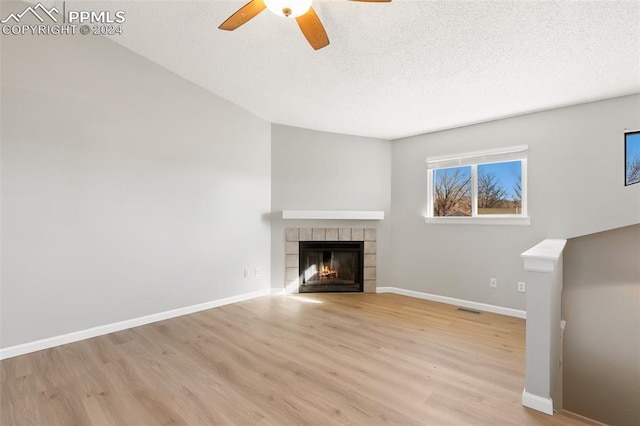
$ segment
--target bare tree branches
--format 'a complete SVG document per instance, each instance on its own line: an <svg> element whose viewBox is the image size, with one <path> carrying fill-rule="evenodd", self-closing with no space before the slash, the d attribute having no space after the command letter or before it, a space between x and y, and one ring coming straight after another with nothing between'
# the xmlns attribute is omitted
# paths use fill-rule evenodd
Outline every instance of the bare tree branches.
<svg viewBox="0 0 640 426"><path fill-rule="evenodd" d="M640 157L636 157L635 160L627 162L626 169L626 184L629 185L640 182Z"/></svg>
<svg viewBox="0 0 640 426"><path fill-rule="evenodd" d="M449 216L455 214L459 214L467 216L471 216L471 177L463 174L459 168L451 170L439 170L436 178L434 198L434 216Z"/></svg>
<svg viewBox="0 0 640 426"><path fill-rule="evenodd" d="M521 181L519 181L514 185L513 190L513 200L518 208L521 207L522 201L522 196Z"/></svg>
<svg viewBox="0 0 640 426"><path fill-rule="evenodd" d="M501 206L507 195L505 190L499 180L494 173L478 173L478 208L493 208Z"/></svg>

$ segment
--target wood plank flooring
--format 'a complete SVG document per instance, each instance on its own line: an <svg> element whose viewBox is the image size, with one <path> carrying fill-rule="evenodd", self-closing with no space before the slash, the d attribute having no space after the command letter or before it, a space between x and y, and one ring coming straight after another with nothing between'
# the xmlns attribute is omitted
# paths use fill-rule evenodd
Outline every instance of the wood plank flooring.
<svg viewBox="0 0 640 426"><path fill-rule="evenodd" d="M524 378L524 320L487 313L476 315L457 311L454 306L390 294L306 294L299 296L275 296L259 298L1 361L1 425L318 425L578 425L587 423L562 415L548 416L520 406Z"/></svg>

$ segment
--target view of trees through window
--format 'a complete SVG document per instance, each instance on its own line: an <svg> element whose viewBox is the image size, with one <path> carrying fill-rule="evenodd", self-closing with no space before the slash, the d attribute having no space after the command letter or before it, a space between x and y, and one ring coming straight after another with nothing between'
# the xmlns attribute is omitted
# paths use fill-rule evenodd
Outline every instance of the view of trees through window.
<svg viewBox="0 0 640 426"><path fill-rule="evenodd" d="M640 131L635 132L630 132L625 134L625 160L626 158L625 184L630 185L640 183Z"/></svg>
<svg viewBox="0 0 640 426"><path fill-rule="evenodd" d="M521 161L507 162L478 165L478 214L521 214Z"/></svg>
<svg viewBox="0 0 640 426"><path fill-rule="evenodd" d="M440 169L434 170L434 216L471 216L472 212L471 203L471 166Z"/></svg>
<svg viewBox="0 0 640 426"><path fill-rule="evenodd" d="M473 216L472 202L474 198L472 192L474 187L477 188L477 215L517 215L522 213L522 169L521 160L514 161L435 169L434 173L433 204L433 216ZM474 173L476 181L474 186ZM472 172L475 167L475 173Z"/></svg>

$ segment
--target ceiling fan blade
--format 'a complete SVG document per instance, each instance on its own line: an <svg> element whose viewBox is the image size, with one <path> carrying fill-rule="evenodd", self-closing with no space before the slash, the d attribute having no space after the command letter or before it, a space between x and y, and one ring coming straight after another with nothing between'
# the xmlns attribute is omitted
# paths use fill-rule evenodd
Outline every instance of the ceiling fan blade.
<svg viewBox="0 0 640 426"><path fill-rule="evenodd" d="M325 30L320 20L314 10L311 7L305 14L295 18L298 24L305 37L315 51L326 46L329 45L329 40Z"/></svg>
<svg viewBox="0 0 640 426"><path fill-rule="evenodd" d="M222 30L232 31L249 21L265 9L266 7L264 0L251 0L251 1L238 10L223 22L218 28Z"/></svg>

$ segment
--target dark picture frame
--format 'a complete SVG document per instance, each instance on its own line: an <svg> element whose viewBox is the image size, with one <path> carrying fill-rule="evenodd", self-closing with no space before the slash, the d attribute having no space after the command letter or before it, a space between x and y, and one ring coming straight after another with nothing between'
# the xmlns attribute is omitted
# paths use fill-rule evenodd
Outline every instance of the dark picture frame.
<svg viewBox="0 0 640 426"><path fill-rule="evenodd" d="M625 186L628 186L640 183L640 130L634 131L625 131L624 136L624 149L625 155L624 159L625 181Z"/></svg>

